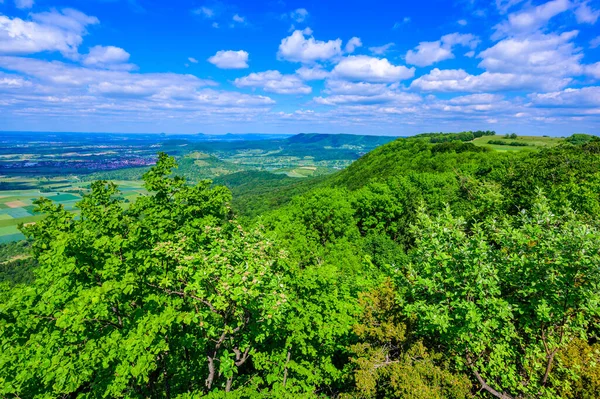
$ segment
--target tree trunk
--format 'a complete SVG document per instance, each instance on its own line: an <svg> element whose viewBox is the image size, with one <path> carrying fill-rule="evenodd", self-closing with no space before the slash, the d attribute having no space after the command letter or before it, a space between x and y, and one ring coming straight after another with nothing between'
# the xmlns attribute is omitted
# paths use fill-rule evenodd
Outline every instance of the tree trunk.
<svg viewBox="0 0 600 399"><path fill-rule="evenodd" d="M284 372L283 382L283 386L285 389L287 380L288 372L288 366L291 356L291 348L289 348L287 354L287 355Z"/></svg>
<svg viewBox="0 0 600 399"><path fill-rule="evenodd" d="M214 381L215 373L214 361L212 357L211 356L207 356L208 362L209 374L205 382L205 384L208 390L210 390Z"/></svg>

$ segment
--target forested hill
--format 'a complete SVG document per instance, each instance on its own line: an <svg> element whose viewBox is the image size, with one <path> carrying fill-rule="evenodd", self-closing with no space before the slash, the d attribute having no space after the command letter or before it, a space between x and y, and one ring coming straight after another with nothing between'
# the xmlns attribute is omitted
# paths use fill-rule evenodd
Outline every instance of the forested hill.
<svg viewBox="0 0 600 399"><path fill-rule="evenodd" d="M384 144L396 139L396 137L390 136L353 135L349 134L328 134L306 133L301 133L286 139L287 142L291 144L301 144L309 146L315 145L319 147L326 147L339 148L351 146L360 146L370 150Z"/></svg>
<svg viewBox="0 0 600 399"><path fill-rule="evenodd" d="M113 183L95 182L73 213L45 198L35 202L44 219L21 228L28 238L31 258L0 259L0 306L0 397L262 398L417 398L588 399L600 397L600 141L596 137L566 141L552 148L511 152L494 151L438 135L396 140L362 157L346 170L320 180L304 180L304 187L255 172L228 177L235 205L236 188L260 193L253 216L241 224L229 189L203 181L190 185L173 172L177 161L163 152L142 178L148 193L126 204ZM25 273L15 273L12 265L31 268ZM264 178L269 189L259 191Z"/></svg>

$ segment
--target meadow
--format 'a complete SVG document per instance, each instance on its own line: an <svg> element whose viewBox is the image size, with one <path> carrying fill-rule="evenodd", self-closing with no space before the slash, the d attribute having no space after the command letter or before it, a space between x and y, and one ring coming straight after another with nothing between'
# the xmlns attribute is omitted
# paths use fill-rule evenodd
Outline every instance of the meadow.
<svg viewBox="0 0 600 399"><path fill-rule="evenodd" d="M507 138L503 136L483 136L473 140L473 144L483 147L490 148L497 151L519 151L554 147L558 145L562 142L565 142L563 138L550 137L544 136L518 136L515 138ZM506 143L505 145L493 144L488 142L501 141ZM514 142L525 144L521 146L510 146Z"/></svg>

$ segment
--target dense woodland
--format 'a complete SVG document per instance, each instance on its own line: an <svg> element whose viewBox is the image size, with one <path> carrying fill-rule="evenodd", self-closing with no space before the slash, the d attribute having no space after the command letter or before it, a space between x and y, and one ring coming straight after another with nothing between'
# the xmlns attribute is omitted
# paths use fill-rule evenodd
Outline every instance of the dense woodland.
<svg viewBox="0 0 600 399"><path fill-rule="evenodd" d="M600 139L576 134L559 147L503 153L472 145L468 137L433 134L393 141L370 152L339 173L298 183L286 178L262 179L260 172L231 176L213 185L209 180L192 185L174 172L177 162L165 154L142 176L149 194L125 205L120 198L118 188L110 182L97 180L79 205L78 218L44 198L36 204L46 216L41 222L21 227L29 242L7 246L0 261L0 396L12 398L56 397L109 398L275 397L400 398L599 398L600 390Z"/></svg>

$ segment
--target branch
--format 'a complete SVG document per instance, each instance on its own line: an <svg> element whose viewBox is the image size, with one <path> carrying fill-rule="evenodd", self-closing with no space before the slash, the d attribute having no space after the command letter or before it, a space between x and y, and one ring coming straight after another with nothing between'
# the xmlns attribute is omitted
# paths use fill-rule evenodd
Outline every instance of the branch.
<svg viewBox="0 0 600 399"><path fill-rule="evenodd" d="M474 374L482 388L488 392L492 395L500 399L514 399L513 397L507 394L498 392L493 388L489 385L484 380L477 370L475 366L472 362L469 354L466 355L467 363L471 368Z"/></svg>
<svg viewBox="0 0 600 399"><path fill-rule="evenodd" d="M243 354L236 348L233 348L233 352L235 353L236 357L235 366L239 367L244 364L248 357L250 347L247 347Z"/></svg>
<svg viewBox="0 0 600 399"><path fill-rule="evenodd" d="M181 291L176 291L161 287L153 284L147 283L148 286L159 289L168 294L177 295L183 298L187 297L193 299L202 303L208 307L214 313L218 314L222 314L222 312L216 309L211 303L204 299Z"/></svg>

